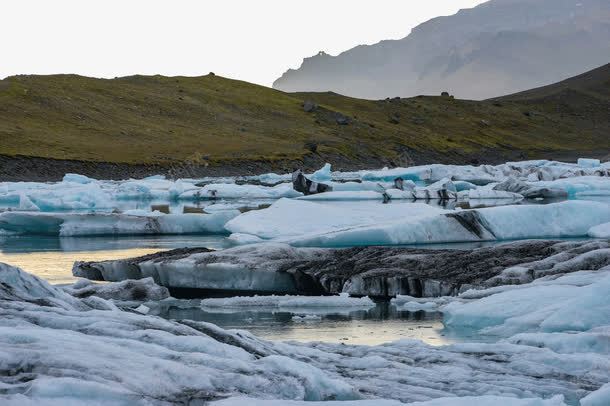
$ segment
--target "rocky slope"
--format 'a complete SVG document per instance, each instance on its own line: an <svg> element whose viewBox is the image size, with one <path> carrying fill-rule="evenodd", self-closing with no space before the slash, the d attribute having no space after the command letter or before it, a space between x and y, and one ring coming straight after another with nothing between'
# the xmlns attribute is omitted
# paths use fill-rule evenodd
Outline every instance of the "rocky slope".
<svg viewBox="0 0 610 406"><path fill-rule="evenodd" d="M288 71L273 84L275 88L286 91L332 91L351 96L371 99L426 94L436 95L446 90L460 98L473 99L485 99L544 85L561 80L609 62L610 48L610 3L604 0L491 0L474 8L462 10L452 16L435 18L413 29L409 36L399 40L384 41L370 46L358 46L334 57L323 53L305 59L300 69Z"/></svg>

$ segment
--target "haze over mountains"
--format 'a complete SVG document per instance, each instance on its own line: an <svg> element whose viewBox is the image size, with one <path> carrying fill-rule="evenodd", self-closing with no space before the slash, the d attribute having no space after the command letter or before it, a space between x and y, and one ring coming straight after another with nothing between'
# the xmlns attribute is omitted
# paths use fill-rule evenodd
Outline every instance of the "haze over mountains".
<svg viewBox="0 0 610 406"><path fill-rule="evenodd" d="M471 9L463 10L452 16L435 18L417 27L404 39L384 41L370 46L358 46L335 57L324 53L305 59L300 69L288 71L274 83L274 88L289 92L302 91L332 91L350 96L373 99L424 94L437 94L447 91L459 98L484 99L521 91L559 81L610 62L610 0L492 0Z"/></svg>

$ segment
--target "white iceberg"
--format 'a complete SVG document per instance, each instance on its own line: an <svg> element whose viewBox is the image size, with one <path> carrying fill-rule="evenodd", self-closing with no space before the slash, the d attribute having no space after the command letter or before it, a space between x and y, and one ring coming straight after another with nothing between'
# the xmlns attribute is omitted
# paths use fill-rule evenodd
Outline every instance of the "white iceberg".
<svg viewBox="0 0 610 406"><path fill-rule="evenodd" d="M504 240L535 238L548 238L581 237L587 236L590 228L610 221L610 205L604 203L584 201L568 201L560 203L544 205L524 205L497 207L443 213L428 211L412 217L403 218L397 217L393 221L377 222L372 225L360 225L355 221L349 226L335 222L336 227L329 227L333 219L327 219L327 225L314 227L309 224L301 228L295 227L285 230L269 226L261 227L259 221L245 222L240 216L226 225L230 231L257 235L263 238L275 238L296 246L309 246L328 247L366 245L389 245Z"/></svg>
<svg viewBox="0 0 610 406"><path fill-rule="evenodd" d="M29 212L6 212L0 213L0 230L11 233L20 234L40 234L64 236L121 235L151 235L174 234L201 234L226 233L225 224L240 214L239 210L229 210L208 214L165 214L149 212L136 212L132 215L128 214L102 213L51 213Z"/></svg>
<svg viewBox="0 0 610 406"><path fill-rule="evenodd" d="M557 190L562 190L572 197L583 197L591 195L606 195L610 196L610 178L606 177L590 176L583 176L579 177L532 183L529 185L533 186Z"/></svg>
<svg viewBox="0 0 610 406"><path fill-rule="evenodd" d="M331 179L331 164L327 163L322 167L322 168L314 172L310 177L313 180L317 182L321 182L328 181Z"/></svg>
<svg viewBox="0 0 610 406"><path fill-rule="evenodd" d="M206 185L202 188L193 189L186 191L178 196L178 200L192 200L196 201L201 200L226 199L269 199L290 198L302 196L300 192L295 191L290 183L283 183L272 187L255 185L240 185L227 183L225 184L210 184Z"/></svg>
<svg viewBox="0 0 610 406"><path fill-rule="evenodd" d="M594 168L598 167L602 164L601 163L599 159L579 158L577 162L577 165L581 167L588 168Z"/></svg>
<svg viewBox="0 0 610 406"><path fill-rule="evenodd" d="M311 234L323 234L375 224L399 223L406 218L416 218L445 212L446 211L425 204L385 205L378 204L372 205L363 204L349 207L339 207L298 200L281 199L266 209L244 213L226 224L226 229L233 233L253 235L262 239L273 239L295 237Z"/></svg>
<svg viewBox="0 0 610 406"><path fill-rule="evenodd" d="M567 331L587 331L597 327L610 325L610 268L608 272L601 270L594 273L580 272L552 279L544 278L525 285L514 287L507 286L489 290L489 296L470 302L464 303L455 300L443 308L446 325L456 328L473 328L487 334L509 337L519 333L549 333ZM474 291L475 294L486 294L485 290L481 292ZM469 292L461 296L468 297Z"/></svg>
<svg viewBox="0 0 610 406"><path fill-rule="evenodd" d="M589 237L598 238L610 238L610 222L591 227L588 232Z"/></svg>

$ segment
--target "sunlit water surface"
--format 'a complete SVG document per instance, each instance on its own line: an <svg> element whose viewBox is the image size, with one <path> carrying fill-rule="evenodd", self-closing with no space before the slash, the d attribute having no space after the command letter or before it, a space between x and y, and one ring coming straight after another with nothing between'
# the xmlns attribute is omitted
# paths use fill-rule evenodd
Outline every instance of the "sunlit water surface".
<svg viewBox="0 0 610 406"><path fill-rule="evenodd" d="M469 336L451 334L443 330L442 314L437 312L416 312L402 311L387 302L382 302L367 310L301 309L282 310L258 309L254 308L229 310L203 309L199 306L199 301L192 300L152 305L150 313L169 319L184 319L209 322L226 329L247 330L259 337L270 340L310 342L315 341L364 345L376 345L403 339L418 339L432 345L442 345L473 338Z"/></svg>

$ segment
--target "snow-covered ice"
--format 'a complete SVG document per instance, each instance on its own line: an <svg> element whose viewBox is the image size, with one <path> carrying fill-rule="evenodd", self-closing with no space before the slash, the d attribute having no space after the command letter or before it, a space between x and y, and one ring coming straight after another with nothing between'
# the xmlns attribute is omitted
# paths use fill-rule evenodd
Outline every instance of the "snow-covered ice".
<svg viewBox="0 0 610 406"><path fill-rule="evenodd" d="M318 203L298 200L281 199L268 208L263 210L247 212L228 222L225 227L233 233L253 235L262 239L268 239L294 237L315 233L325 233L367 225L393 223L405 218L415 218L444 212L443 210L424 204L396 205L363 205L346 207L323 205Z"/></svg>
<svg viewBox="0 0 610 406"><path fill-rule="evenodd" d="M264 341L244 331L227 331L207 323L186 320L172 321L118 309L103 299L87 302L15 268L1 265L0 275L0 370L12 372L0 375L0 403L13 405L44 404L56 405L103 402L110 404L132 404L139 405L218 401L227 404L242 404L245 400L267 404L289 404L301 401L361 401L353 404L391 404L395 402L425 402L418 405L480 405L502 404L520 406L577 404L580 398L587 405L603 404L608 392L606 384L610 379L610 360L606 346L608 330L592 330L574 334L570 323L560 323L553 330L562 337L518 337L495 343L459 343L435 348L415 340L404 340L377 346L356 346L327 343L285 343ZM597 305L589 297L572 303L570 321L578 313ZM576 354L571 349L582 333L589 344ZM600 277L591 286L605 286L607 278ZM558 344L564 336L567 347ZM596 326L602 320L597 312ZM536 296L526 299L534 304Z"/></svg>
<svg viewBox="0 0 610 406"><path fill-rule="evenodd" d="M610 238L610 222L591 227L588 232L589 237L598 238Z"/></svg>
<svg viewBox="0 0 610 406"><path fill-rule="evenodd" d="M417 244L455 242L504 240L536 238L583 237L588 235L590 228L610 221L610 205L605 203L582 201L568 201L560 203L544 205L527 205L494 207L448 213L426 211L417 216L397 217L391 220L377 221L373 224L358 224L359 218L351 224L344 218L355 214L343 211L342 223L334 222L334 227L330 226L332 219L326 219L324 226L314 227L318 222L307 223L301 228L299 223L279 226L287 229L262 226L254 215L247 220L242 215L228 223L227 227L230 231L256 235L262 238L272 238L298 246L311 246L328 247L339 246ZM264 217L267 213L263 210L255 214Z"/></svg>
<svg viewBox="0 0 610 406"><path fill-rule="evenodd" d="M552 333L566 331L587 331L598 327L610 325L610 266L607 271L599 270L593 276L585 271L559 277L555 279L543 278L526 285L501 287L490 290L490 294L472 302L465 303L458 301L452 302L443 308L446 324L453 327L466 327L480 330L484 333L509 337L518 333L535 332ZM473 293L486 295L486 291ZM468 297L468 292L463 296Z"/></svg>

